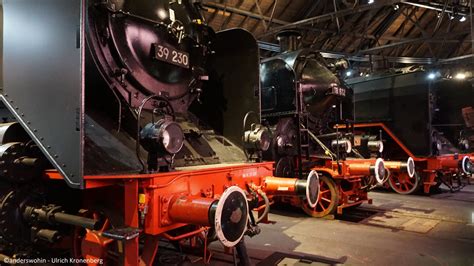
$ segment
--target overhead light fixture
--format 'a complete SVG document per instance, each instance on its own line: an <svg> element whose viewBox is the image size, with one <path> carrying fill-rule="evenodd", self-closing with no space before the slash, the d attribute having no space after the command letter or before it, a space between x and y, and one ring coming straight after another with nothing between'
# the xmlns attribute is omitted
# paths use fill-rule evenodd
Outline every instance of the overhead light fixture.
<svg viewBox="0 0 474 266"><path fill-rule="evenodd" d="M346 77L351 77L353 73L351 70L347 70L346 73Z"/></svg>
<svg viewBox="0 0 474 266"><path fill-rule="evenodd" d="M458 20L461 22L465 22L466 21L466 17L464 16L460 16L462 17Z"/></svg>
<svg viewBox="0 0 474 266"><path fill-rule="evenodd" d="M443 13L439 12L437 14L437 18L441 18L442 14Z"/></svg>
<svg viewBox="0 0 474 266"><path fill-rule="evenodd" d="M455 77L455 79L462 80L466 79L466 74L461 72L459 73L457 73Z"/></svg>
<svg viewBox="0 0 474 266"><path fill-rule="evenodd" d="M368 4L373 4L375 1L376 0L368 0Z"/></svg>
<svg viewBox="0 0 474 266"><path fill-rule="evenodd" d="M436 74L432 72L433 73L429 73L428 75L428 79L433 80L436 78Z"/></svg>
<svg viewBox="0 0 474 266"><path fill-rule="evenodd" d="M456 17L453 15L451 15L449 16L450 20L452 20Z"/></svg>
<svg viewBox="0 0 474 266"><path fill-rule="evenodd" d="M394 10L398 10L400 8L398 4L395 4L393 7Z"/></svg>

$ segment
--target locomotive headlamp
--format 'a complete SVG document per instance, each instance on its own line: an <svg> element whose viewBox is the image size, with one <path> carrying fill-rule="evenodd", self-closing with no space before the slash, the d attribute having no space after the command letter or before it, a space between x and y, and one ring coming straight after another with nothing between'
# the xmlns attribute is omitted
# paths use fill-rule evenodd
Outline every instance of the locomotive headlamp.
<svg viewBox="0 0 474 266"><path fill-rule="evenodd" d="M165 152L171 154L175 154L179 152L183 146L184 142L184 134L179 124L171 120L166 119L162 119L157 122L147 124L142 130L140 134L142 140L145 148L150 151L158 151Z"/></svg>
<svg viewBox="0 0 474 266"><path fill-rule="evenodd" d="M331 142L331 145L334 150L337 150L339 147L339 150L341 150L346 153L350 153L352 150L352 144L350 140L346 139L336 139Z"/></svg>
<svg viewBox="0 0 474 266"><path fill-rule="evenodd" d="M459 141L459 145L462 150L468 150L470 149L470 145L469 140L465 139L463 139Z"/></svg>
<svg viewBox="0 0 474 266"><path fill-rule="evenodd" d="M244 136L244 146L247 150L258 151L266 151L270 147L271 139L270 133L268 129L263 126L259 124L252 124L251 129L252 130L245 131Z"/></svg>
<svg viewBox="0 0 474 266"><path fill-rule="evenodd" d="M384 149L384 145L382 141L378 140L374 140L372 141L368 141L367 145L368 149L372 152L375 152L382 153Z"/></svg>

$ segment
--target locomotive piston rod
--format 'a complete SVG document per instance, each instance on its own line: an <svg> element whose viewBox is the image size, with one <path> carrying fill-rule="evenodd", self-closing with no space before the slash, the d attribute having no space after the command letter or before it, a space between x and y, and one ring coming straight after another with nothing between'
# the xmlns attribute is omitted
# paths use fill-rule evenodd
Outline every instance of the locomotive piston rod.
<svg viewBox="0 0 474 266"><path fill-rule="evenodd" d="M60 206L49 205L51 206L44 206L41 208L31 206L27 206L23 212L23 216L27 221L34 222L42 222L50 224L64 224L68 225L81 227L93 230L97 230L100 226L101 221L80 216L63 213Z"/></svg>

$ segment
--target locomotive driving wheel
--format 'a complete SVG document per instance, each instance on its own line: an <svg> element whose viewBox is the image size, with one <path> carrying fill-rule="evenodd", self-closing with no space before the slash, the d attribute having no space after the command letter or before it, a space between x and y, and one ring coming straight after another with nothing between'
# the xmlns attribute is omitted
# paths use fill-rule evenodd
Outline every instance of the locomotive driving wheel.
<svg viewBox="0 0 474 266"><path fill-rule="evenodd" d="M392 173L389 178L388 182L390 186L393 190L399 194L408 195L406 194L411 194L417 191L420 186L420 178L416 171L413 177L409 177L408 173Z"/></svg>
<svg viewBox="0 0 474 266"><path fill-rule="evenodd" d="M334 180L326 175L321 175L319 180L320 186L319 194L318 198L318 202L314 208L310 207L306 201L304 201L303 206L303 210L309 215L313 217L320 218L329 215L334 214L337 208L339 199L338 194L338 189L336 184Z"/></svg>
<svg viewBox="0 0 474 266"><path fill-rule="evenodd" d="M279 177L294 177L294 168L292 160L290 157L284 157L280 159L279 159L276 165L275 170L275 175Z"/></svg>

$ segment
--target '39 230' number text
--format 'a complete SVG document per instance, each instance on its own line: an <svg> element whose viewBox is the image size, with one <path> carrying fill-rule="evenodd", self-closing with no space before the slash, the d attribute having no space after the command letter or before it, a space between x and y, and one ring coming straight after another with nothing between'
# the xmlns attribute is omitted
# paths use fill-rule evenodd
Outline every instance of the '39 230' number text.
<svg viewBox="0 0 474 266"><path fill-rule="evenodd" d="M189 68L189 54L183 51L180 51L172 47L162 44L153 44L154 52L154 59L156 59L182 67L187 68Z"/></svg>

